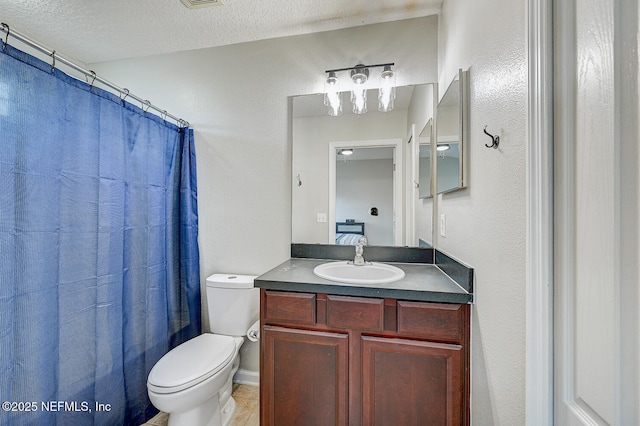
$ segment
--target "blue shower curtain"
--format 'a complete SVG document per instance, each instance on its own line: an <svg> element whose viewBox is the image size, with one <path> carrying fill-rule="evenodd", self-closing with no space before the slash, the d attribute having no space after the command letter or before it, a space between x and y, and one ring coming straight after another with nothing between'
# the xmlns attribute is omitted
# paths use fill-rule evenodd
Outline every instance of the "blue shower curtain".
<svg viewBox="0 0 640 426"><path fill-rule="evenodd" d="M0 403L0 425L106 425L139 424L157 412L147 398L146 378L154 363L170 348L200 333L200 301L197 199L193 130L177 127L105 91L70 77L42 61L5 44L0 55Z"/></svg>

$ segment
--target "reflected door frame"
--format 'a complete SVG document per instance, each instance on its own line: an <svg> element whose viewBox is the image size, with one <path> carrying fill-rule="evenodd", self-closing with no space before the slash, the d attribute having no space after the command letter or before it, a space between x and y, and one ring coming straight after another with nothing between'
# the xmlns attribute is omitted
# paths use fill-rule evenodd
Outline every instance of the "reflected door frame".
<svg viewBox="0 0 640 426"><path fill-rule="evenodd" d="M335 243L336 203L336 170L337 150L347 148L370 148L385 147L394 148L393 161L394 166L393 181L393 223L394 245L399 246L404 245L403 219L404 215L403 200L403 171L404 155L402 147L402 138L396 139L366 140L344 141L329 142L329 185L328 236L330 245Z"/></svg>
<svg viewBox="0 0 640 426"><path fill-rule="evenodd" d="M406 172L407 176L406 180L408 184L406 188L407 208L405 212L406 221L405 226L405 245L414 246L418 246L418 241L416 237L416 220L415 216L416 202L419 198L418 184L419 180L418 166L419 146L418 138L416 136L416 124L411 124L410 129L407 134L406 138L407 142L405 146L407 150L406 155L406 160L407 168Z"/></svg>

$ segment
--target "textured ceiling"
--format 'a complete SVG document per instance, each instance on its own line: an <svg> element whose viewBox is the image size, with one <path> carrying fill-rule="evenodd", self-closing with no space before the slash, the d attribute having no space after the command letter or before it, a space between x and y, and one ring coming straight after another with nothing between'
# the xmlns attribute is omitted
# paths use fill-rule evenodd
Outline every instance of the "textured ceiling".
<svg viewBox="0 0 640 426"><path fill-rule="evenodd" d="M63 56L87 63L91 63L232 44L265 39L318 32L431 15L439 11L442 0L225 0L223 5L189 10L180 0L0 0L0 20L19 32L37 41L49 49L59 51Z"/></svg>

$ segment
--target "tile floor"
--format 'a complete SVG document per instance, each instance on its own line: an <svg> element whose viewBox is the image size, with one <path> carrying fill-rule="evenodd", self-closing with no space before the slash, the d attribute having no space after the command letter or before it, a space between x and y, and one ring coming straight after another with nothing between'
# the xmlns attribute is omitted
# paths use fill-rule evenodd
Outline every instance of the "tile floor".
<svg viewBox="0 0 640 426"><path fill-rule="evenodd" d="M230 426L259 426L259 387L255 386L234 384L232 395L236 402L236 412ZM141 426L167 426L168 414L164 413L160 413Z"/></svg>

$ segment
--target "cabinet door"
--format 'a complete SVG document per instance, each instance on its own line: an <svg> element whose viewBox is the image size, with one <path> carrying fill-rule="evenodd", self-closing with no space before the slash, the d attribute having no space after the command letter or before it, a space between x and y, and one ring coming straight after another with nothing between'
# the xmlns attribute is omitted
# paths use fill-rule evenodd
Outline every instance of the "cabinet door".
<svg viewBox="0 0 640 426"><path fill-rule="evenodd" d="M462 425L463 402L462 379L463 372L462 351L461 345L436 343L403 339L370 337L362 336L362 413L363 425Z"/></svg>
<svg viewBox="0 0 640 426"><path fill-rule="evenodd" d="M346 425L348 414L348 335L342 334L292 329L265 325L261 338L264 345L261 380L261 425Z"/></svg>

